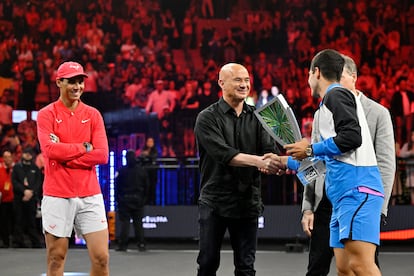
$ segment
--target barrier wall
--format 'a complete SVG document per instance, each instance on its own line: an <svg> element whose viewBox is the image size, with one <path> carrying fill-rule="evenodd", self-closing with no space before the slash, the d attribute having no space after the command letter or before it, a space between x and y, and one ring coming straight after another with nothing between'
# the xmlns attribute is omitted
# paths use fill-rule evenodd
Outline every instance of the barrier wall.
<svg viewBox="0 0 414 276"><path fill-rule="evenodd" d="M143 220L143 225L145 229L145 236L149 238L180 238L197 239L198 235L198 227L197 216L198 218L197 206L146 206ZM263 215L259 220L258 229L258 238L275 239L306 239L301 227L300 222L301 217L300 206L266 206ZM414 206L391 206L389 210L389 216L387 221L387 225L382 227L381 240L399 240L414 239ZM130 235L133 236L132 225Z"/></svg>

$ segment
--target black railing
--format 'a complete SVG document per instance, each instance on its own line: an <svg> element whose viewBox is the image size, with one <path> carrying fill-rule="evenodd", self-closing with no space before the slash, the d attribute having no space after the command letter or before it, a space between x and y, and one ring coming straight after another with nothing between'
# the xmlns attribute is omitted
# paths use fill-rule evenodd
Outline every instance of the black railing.
<svg viewBox="0 0 414 276"><path fill-rule="evenodd" d="M194 157L187 157L185 158L158 158L154 164L148 167L157 170L157 182L155 185L155 205L165 206L166 205L196 205L200 190L200 177L198 165L198 158ZM269 175L262 175L262 197L265 205L300 205L302 201L303 187L297 179L295 175L285 175L281 176ZM396 176L390 201L390 205L397 205L410 204L410 189L406 187L407 174L411 170L414 174L414 159L397 159L397 165ZM100 168L105 173L101 173L101 184L109 182L106 168ZM102 185L103 193L109 195L109 185Z"/></svg>

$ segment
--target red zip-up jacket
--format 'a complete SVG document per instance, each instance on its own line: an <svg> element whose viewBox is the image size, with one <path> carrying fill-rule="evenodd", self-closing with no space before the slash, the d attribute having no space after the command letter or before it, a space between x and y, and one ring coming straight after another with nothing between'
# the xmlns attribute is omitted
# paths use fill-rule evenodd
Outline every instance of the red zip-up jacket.
<svg viewBox="0 0 414 276"><path fill-rule="evenodd" d="M11 180L12 166L11 168L7 168L6 164L2 161L0 164L0 191L2 194L1 198L1 202L13 202L14 197L12 181Z"/></svg>
<svg viewBox="0 0 414 276"><path fill-rule="evenodd" d="M38 137L44 158L45 167L44 169L45 177L43 187L43 195L66 198L83 197L100 194L101 190L97 178L95 166L99 164L106 164L108 161L108 142L102 117L98 110L81 102L73 112L65 107L62 101L58 100L41 109L38 114L37 121ZM87 153L84 142L90 142L93 146L93 150ZM54 134L59 138L59 142L53 142L50 138L50 134Z"/></svg>

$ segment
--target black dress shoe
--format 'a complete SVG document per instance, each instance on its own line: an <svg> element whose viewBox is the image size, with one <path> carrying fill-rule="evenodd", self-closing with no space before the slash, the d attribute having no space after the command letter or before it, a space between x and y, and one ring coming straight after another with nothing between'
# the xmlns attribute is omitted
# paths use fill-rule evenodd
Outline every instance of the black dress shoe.
<svg viewBox="0 0 414 276"><path fill-rule="evenodd" d="M127 251L127 248L120 247L118 248L114 251L125 252Z"/></svg>

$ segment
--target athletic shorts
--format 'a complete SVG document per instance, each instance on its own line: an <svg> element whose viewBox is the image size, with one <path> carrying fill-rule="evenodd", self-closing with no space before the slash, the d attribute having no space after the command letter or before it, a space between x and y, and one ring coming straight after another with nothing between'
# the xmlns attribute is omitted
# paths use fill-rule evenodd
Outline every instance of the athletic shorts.
<svg viewBox="0 0 414 276"><path fill-rule="evenodd" d="M103 230L108 228L104 203L102 194L99 194L80 198L62 198L50 196L43 196L41 207L42 217L43 232L47 232L57 237L71 237L73 229L74 229L78 237L80 237L86 234Z"/></svg>
<svg viewBox="0 0 414 276"><path fill-rule="evenodd" d="M347 240L355 240L367 242L379 245L380 237L380 224L381 210L383 203L383 197L376 195L360 192L359 192L357 188L346 193L340 200L333 209L330 225L330 246L334 248L344 248L344 242Z"/></svg>

